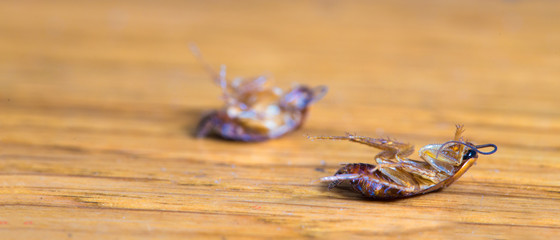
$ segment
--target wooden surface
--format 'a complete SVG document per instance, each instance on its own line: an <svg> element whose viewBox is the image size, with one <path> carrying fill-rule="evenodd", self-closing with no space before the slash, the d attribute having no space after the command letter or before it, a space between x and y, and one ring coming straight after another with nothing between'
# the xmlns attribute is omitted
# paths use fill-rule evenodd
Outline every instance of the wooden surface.
<svg viewBox="0 0 560 240"><path fill-rule="evenodd" d="M176 239L300 238L337 239L552 239L560 236L560 3L556 1L434 1L424 3L397 1L389 3L324 1L128 1L0 1L0 234L3 239L126 239L143 238ZM457 122L465 124L467 138L478 143L493 143L499 146L497 154L479 157L478 163L451 187L439 192L393 202L369 201L341 188L330 191L317 179L333 174L343 162L371 162L377 151L358 144L329 141L308 141L303 135L340 135L347 131L368 136L388 136L420 146L450 140ZM220 106L219 90L189 52L189 42L197 43L211 64L227 64L230 76L252 76L264 73L274 77L276 85L287 87L296 82L314 85L327 84L331 92L313 108L304 128L281 139L253 145L209 139L194 139L192 132L202 113Z"/></svg>

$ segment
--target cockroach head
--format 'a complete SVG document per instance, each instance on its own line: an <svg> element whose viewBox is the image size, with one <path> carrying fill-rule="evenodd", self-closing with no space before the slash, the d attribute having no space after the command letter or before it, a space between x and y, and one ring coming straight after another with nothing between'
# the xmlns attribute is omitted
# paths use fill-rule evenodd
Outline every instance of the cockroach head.
<svg viewBox="0 0 560 240"><path fill-rule="evenodd" d="M463 154L462 160L465 161L472 158L478 158L478 154L476 150L475 150L476 148L474 144L469 142L466 142L466 146L470 146L471 147L466 149L468 150Z"/></svg>

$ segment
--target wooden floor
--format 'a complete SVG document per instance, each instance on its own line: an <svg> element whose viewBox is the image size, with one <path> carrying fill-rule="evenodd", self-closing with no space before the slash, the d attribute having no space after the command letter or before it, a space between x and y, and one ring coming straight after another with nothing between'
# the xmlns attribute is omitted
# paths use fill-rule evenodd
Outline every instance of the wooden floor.
<svg viewBox="0 0 560 240"><path fill-rule="evenodd" d="M0 1L0 234L3 239L193 239L299 238L316 239L551 239L560 236L560 7L558 1L348 1L96 1L10 1ZM468 139L477 143L493 143L499 146L497 154L479 157L477 164L451 187L439 192L392 202L370 201L342 188L329 191L319 178L332 175L343 162L372 162L377 150L348 142L306 140L305 135L339 135L349 132L374 137L390 137L420 146L451 140L456 122L465 124ZM253 144L193 138L194 128L203 113L221 106L219 89L189 51L188 43L196 43L212 65L227 64L229 76L270 75L276 84L286 88L297 82L312 85L326 84L330 90L324 99L313 106L304 128L283 138L263 143Z"/></svg>

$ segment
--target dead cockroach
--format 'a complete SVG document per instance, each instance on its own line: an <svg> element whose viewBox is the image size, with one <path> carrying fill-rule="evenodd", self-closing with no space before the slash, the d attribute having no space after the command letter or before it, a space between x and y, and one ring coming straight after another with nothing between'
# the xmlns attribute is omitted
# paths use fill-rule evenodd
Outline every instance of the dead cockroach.
<svg viewBox="0 0 560 240"><path fill-rule="evenodd" d="M198 125L196 132L197 137L204 137L211 134L215 134L229 140L253 142L277 138L300 127L304 121L308 112L308 107L322 98L327 92L327 86L320 86L312 88L307 86L299 85L286 92L276 87L266 87L267 78L263 76L248 79L238 78L231 81L226 80L226 69L223 64L218 74L210 65L205 63L196 47L191 46L192 52L205 66L208 71L212 74L215 81L222 89L225 106L218 110L214 111L203 117Z"/></svg>
<svg viewBox="0 0 560 240"><path fill-rule="evenodd" d="M422 160L414 160L407 157L414 152L414 147L409 144L386 139L378 139L347 134L346 136L328 136L308 137L313 139L349 140L383 150L375 156L376 164L356 163L346 164L336 172L334 176L325 177L320 180L331 183L327 186L330 190L345 181L349 182L353 189L367 197L378 199L392 199L412 196L431 192L447 187L463 175L477 160L479 154L488 155L497 152L497 146L493 144L476 145L463 139L461 135L464 131L463 126L457 124L454 139L441 144L429 144L419 150L419 155ZM493 151L481 152L480 148L492 147Z"/></svg>

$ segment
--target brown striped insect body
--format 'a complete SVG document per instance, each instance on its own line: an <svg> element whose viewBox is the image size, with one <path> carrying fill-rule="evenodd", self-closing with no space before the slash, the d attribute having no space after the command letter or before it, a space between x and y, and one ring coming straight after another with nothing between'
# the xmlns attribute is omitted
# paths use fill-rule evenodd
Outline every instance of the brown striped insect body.
<svg viewBox="0 0 560 240"><path fill-rule="evenodd" d="M333 188L345 181L349 182L353 189L368 197L379 199L393 199L423 194L441 189L450 185L464 174L476 161L479 154L487 155L496 152L497 146L493 144L476 145L464 140L461 136L464 130L462 126L457 126L454 139L442 144L432 144L422 147L419 151L420 160L409 159L408 156L412 154L414 150L412 145L386 139L378 139L351 135L327 137L309 137L313 139L347 140L368 145L383 150L375 158L376 164L358 163L347 164L338 170L334 176L324 177L322 181L330 182L329 189ZM478 149L493 147L491 152L483 152Z"/></svg>
<svg viewBox="0 0 560 240"><path fill-rule="evenodd" d="M208 71L214 76L214 80L222 89L225 106L204 116L199 123L196 132L197 137L203 137L213 134L229 140L250 142L267 140L280 137L299 128L303 123L307 115L309 106L322 98L327 93L327 87L321 86L312 88L307 86L298 85L287 91L281 89L277 87L266 87L267 78L263 76L246 79L238 78L232 81L227 80L225 76L225 66L222 66L220 72L216 73L209 65L204 64ZM197 48L191 45L193 53L204 63Z"/></svg>

